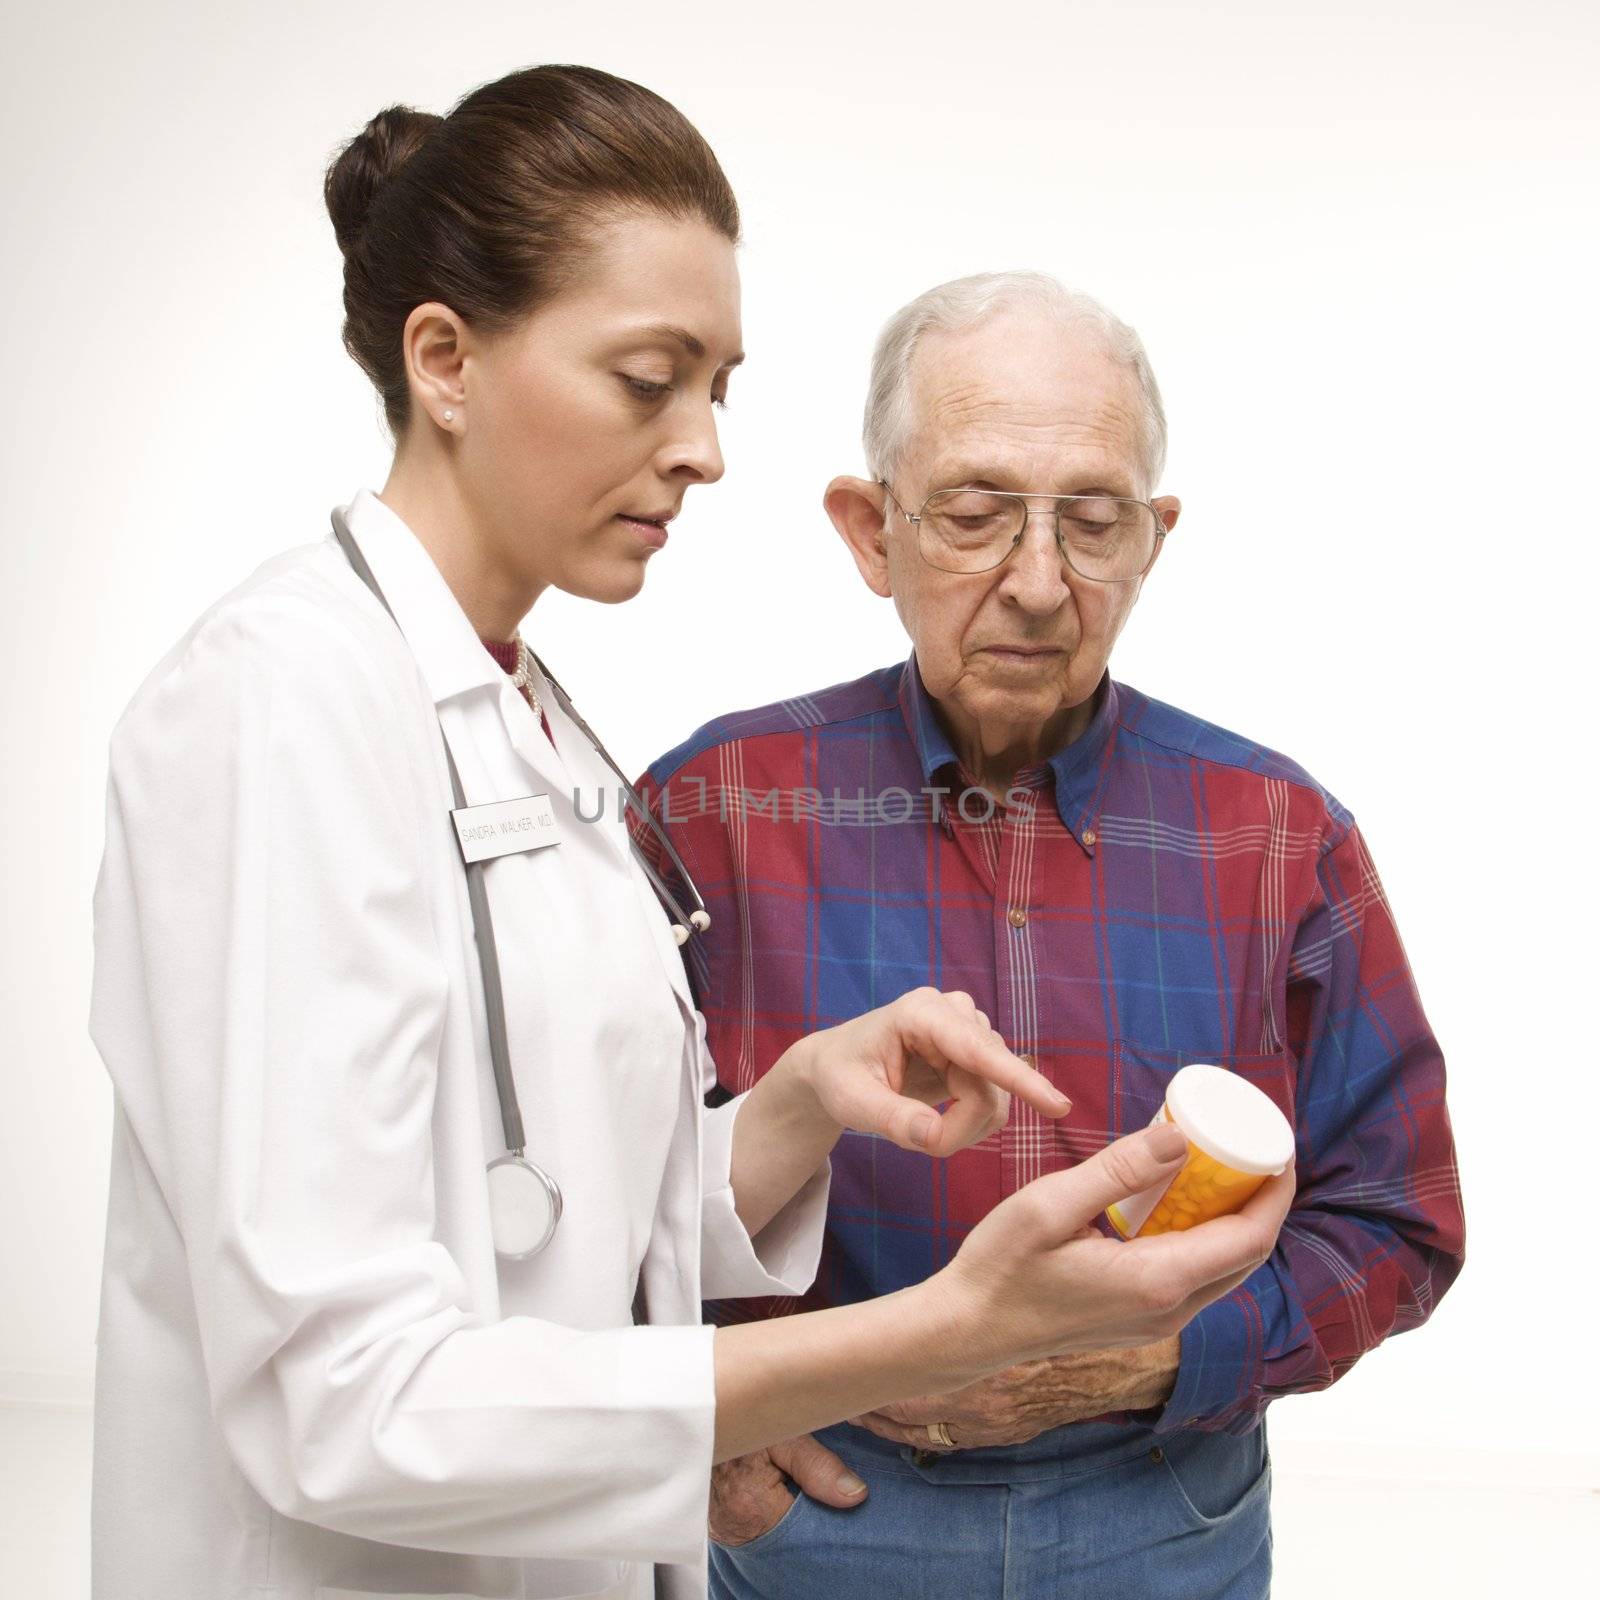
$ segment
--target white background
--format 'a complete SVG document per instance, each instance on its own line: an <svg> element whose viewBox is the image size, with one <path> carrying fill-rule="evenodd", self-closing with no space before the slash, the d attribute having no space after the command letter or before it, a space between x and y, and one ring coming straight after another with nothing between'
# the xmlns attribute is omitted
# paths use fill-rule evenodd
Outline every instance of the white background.
<svg viewBox="0 0 1600 1600"><path fill-rule="evenodd" d="M389 456L369 386L340 348L340 263L319 192L325 161L379 106L398 101L441 112L472 85L539 60L581 60L640 80L675 101L712 141L743 203L746 349L724 422L725 482L694 493L640 599L614 611L553 596L527 630L628 769L636 770L713 714L849 678L906 654L892 608L867 594L819 509L828 476L859 469L859 414L871 341L885 316L925 286L972 270L1038 266L1098 295L1143 332L1167 400L1173 445L1162 490L1182 496L1185 514L1113 660L1117 677L1290 754L1352 808L1369 838L1447 1061L1471 1235L1467 1270L1428 1327L1380 1349L1331 1391L1274 1407L1274 1440L1343 1441L1370 1454L1426 1446L1570 1463L1578 1481L1600 1483L1593 1438L1595 1047L1588 1025L1594 900L1589 785L1593 674L1597 22L1581 0L982 4L321 6L64 5L11 23L0 73L6 312L0 620L4 630L4 1100L0 1107L0 1398L73 1402L89 1393L110 1116L109 1086L86 1034L91 892L100 854L106 736L143 675L200 609L277 549L324 536L328 507L383 479Z"/></svg>

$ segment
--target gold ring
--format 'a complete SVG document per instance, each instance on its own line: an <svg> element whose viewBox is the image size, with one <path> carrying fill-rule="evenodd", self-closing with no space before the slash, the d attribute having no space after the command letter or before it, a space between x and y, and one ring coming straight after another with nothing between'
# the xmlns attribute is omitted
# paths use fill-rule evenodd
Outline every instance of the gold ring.
<svg viewBox="0 0 1600 1600"><path fill-rule="evenodd" d="M947 1448L955 1448L955 1441L951 1438L946 1424L942 1422L937 1422L926 1425L926 1429L931 1442L937 1445Z"/></svg>

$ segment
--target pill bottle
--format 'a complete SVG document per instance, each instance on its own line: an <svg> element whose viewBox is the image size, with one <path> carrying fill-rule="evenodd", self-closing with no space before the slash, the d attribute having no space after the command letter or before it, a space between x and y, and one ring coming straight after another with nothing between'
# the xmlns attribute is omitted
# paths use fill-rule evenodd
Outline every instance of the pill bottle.
<svg viewBox="0 0 1600 1600"><path fill-rule="evenodd" d="M1166 1120L1178 1125L1189 1141L1187 1160L1173 1178L1108 1207L1106 1216L1123 1238L1184 1230L1208 1219L1237 1211L1268 1178L1284 1171L1294 1156L1294 1132L1287 1119L1268 1096L1245 1079L1213 1064L1189 1064L1176 1073L1168 1085L1165 1101L1151 1125Z"/></svg>

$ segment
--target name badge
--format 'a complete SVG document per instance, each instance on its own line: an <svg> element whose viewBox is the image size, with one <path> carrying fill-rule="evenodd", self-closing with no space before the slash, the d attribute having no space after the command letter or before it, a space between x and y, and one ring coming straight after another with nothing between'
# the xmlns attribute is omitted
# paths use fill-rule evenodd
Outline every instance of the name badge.
<svg viewBox="0 0 1600 1600"><path fill-rule="evenodd" d="M547 795L530 795L515 799L453 809L450 814L456 828L464 861L470 863L548 847L560 843L554 811Z"/></svg>

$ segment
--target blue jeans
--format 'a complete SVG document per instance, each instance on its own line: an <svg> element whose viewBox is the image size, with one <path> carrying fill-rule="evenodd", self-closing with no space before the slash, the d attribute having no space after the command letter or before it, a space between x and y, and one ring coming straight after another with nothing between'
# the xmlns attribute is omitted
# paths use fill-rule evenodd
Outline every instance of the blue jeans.
<svg viewBox="0 0 1600 1600"><path fill-rule="evenodd" d="M1158 1437L1140 1427L1092 1423L1054 1430L1020 1446L960 1451L935 1458L843 1423L817 1435L868 1483L869 1497L855 1509L837 1510L801 1495L774 1528L741 1546L710 1545L709 1600L1050 1600L1081 1596L1101 1600L1261 1600L1269 1594L1271 1573L1270 1464L1264 1426L1243 1437L1192 1430Z"/></svg>

